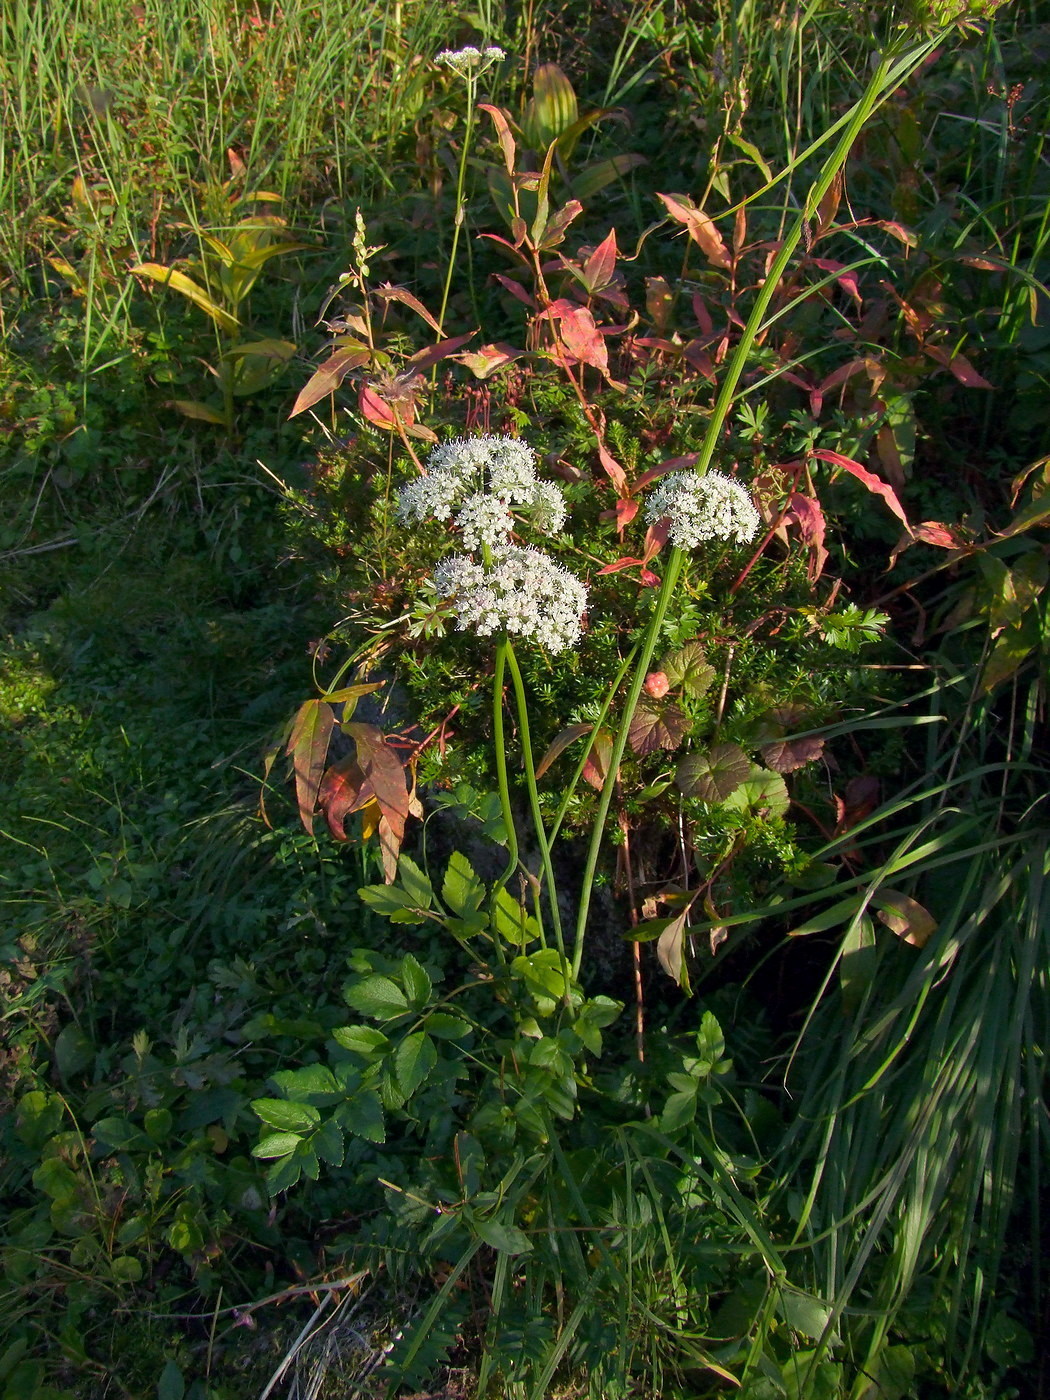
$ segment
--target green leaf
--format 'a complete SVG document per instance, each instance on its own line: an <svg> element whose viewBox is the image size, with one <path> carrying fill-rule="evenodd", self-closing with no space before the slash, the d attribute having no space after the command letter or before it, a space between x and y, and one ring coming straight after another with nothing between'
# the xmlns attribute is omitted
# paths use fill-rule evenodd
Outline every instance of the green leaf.
<svg viewBox="0 0 1050 1400"><path fill-rule="evenodd" d="M173 1124L173 1116L167 1108L155 1108L147 1111L144 1116L144 1128L148 1136L156 1143L162 1143L167 1139L171 1132Z"/></svg>
<svg viewBox="0 0 1050 1400"><path fill-rule="evenodd" d="M336 1027L331 1033L333 1038L341 1047L372 1061L390 1051L391 1043L388 1037L376 1028L362 1026Z"/></svg>
<svg viewBox="0 0 1050 1400"><path fill-rule="evenodd" d="M673 1133L695 1120L697 1105L697 1089L695 1085L689 1091L678 1090L669 1096L659 1120L660 1131L667 1133Z"/></svg>
<svg viewBox="0 0 1050 1400"><path fill-rule="evenodd" d="M60 1074L65 1079L90 1067L94 1060L95 1048L89 1037L75 1024L71 1023L63 1028L54 1042L54 1057Z"/></svg>
<svg viewBox="0 0 1050 1400"><path fill-rule="evenodd" d="M744 751L733 743L720 743L712 746L709 751L687 755L677 765L675 781L685 796L711 803L724 802L747 778L751 770L751 763Z"/></svg>
<svg viewBox="0 0 1050 1400"><path fill-rule="evenodd" d="M672 688L680 687L689 695L699 699L709 688L716 676L715 670L706 660L703 648L699 642L693 641L664 658L659 668L667 677Z"/></svg>
<svg viewBox="0 0 1050 1400"><path fill-rule="evenodd" d="M416 907L428 909L433 906L434 895L430 881L419 867L408 856L401 856L398 862L398 876L401 884Z"/></svg>
<svg viewBox="0 0 1050 1400"><path fill-rule="evenodd" d="M763 817L778 817L783 815L789 807L789 798L785 782L782 776L756 765L752 767L749 775L724 802L725 808Z"/></svg>
<svg viewBox="0 0 1050 1400"><path fill-rule="evenodd" d="M451 855L443 882L441 894L443 903L456 915L462 918L477 913L484 903L486 887L477 877L468 859L458 850Z"/></svg>
<svg viewBox="0 0 1050 1400"><path fill-rule="evenodd" d="M494 901L494 921L497 934L508 944L519 948L538 939L540 934L539 927L534 917L528 914L523 905L514 899L507 889L499 888Z"/></svg>
<svg viewBox="0 0 1050 1400"><path fill-rule="evenodd" d="M158 1380L156 1400L183 1400L185 1393L185 1383L182 1371L174 1360L168 1359L165 1364Z"/></svg>
<svg viewBox="0 0 1050 1400"><path fill-rule="evenodd" d="M295 1132L276 1132L265 1136L252 1148L251 1155L257 1158L272 1158L285 1157L293 1152L302 1140Z"/></svg>
<svg viewBox="0 0 1050 1400"><path fill-rule="evenodd" d="M430 999L432 991L431 979L425 970L413 955L407 954L403 957L399 970L401 980L413 1009L419 1010L426 1006Z"/></svg>
<svg viewBox="0 0 1050 1400"><path fill-rule="evenodd" d="M272 1193L289 1189L297 1184L302 1173L302 1161L293 1155L289 1155L274 1163L268 1170L266 1174L267 1185Z"/></svg>
<svg viewBox="0 0 1050 1400"><path fill-rule="evenodd" d="M332 1073L325 1065L314 1063L292 1070L277 1071L271 1075L271 1079L289 1099L299 1100L316 1097L329 1100L339 1096L339 1086Z"/></svg>
<svg viewBox="0 0 1050 1400"><path fill-rule="evenodd" d="M334 1118L330 1118L323 1123L310 1139L310 1146L317 1157L335 1166L342 1165L344 1154L344 1146L342 1134Z"/></svg>
<svg viewBox="0 0 1050 1400"><path fill-rule="evenodd" d="M111 1275L116 1282L122 1284L130 1284L140 1282L143 1276L143 1266L139 1259L130 1255L123 1255L113 1258L110 1265Z"/></svg>
<svg viewBox="0 0 1050 1400"><path fill-rule="evenodd" d="M403 991L391 978L375 975L351 986L345 992L345 999L353 1009L379 1020L389 1020L402 1015L410 1010L409 1002Z"/></svg>
<svg viewBox="0 0 1050 1400"><path fill-rule="evenodd" d="M477 1233L486 1244L499 1252L514 1256L531 1252L532 1246L526 1235L518 1227L505 1225L493 1220L481 1220L475 1219L473 1223Z"/></svg>
<svg viewBox="0 0 1050 1400"><path fill-rule="evenodd" d="M92 1126L91 1133L97 1144L107 1151L124 1151L150 1149L153 1145L142 1131L127 1119L115 1116L101 1118Z"/></svg>
<svg viewBox="0 0 1050 1400"><path fill-rule="evenodd" d="M399 1045L395 1055L395 1069L399 1085L407 1100L427 1080L437 1061L437 1052L432 1040L423 1030L410 1035Z"/></svg>
<svg viewBox="0 0 1050 1400"><path fill-rule="evenodd" d="M385 1126L383 1109L378 1093L370 1089L360 1089L342 1104L336 1112L336 1119L348 1132L375 1143L385 1142Z"/></svg>
<svg viewBox="0 0 1050 1400"><path fill-rule="evenodd" d="M820 1299L785 1286L777 1297L777 1308L786 1323L795 1331L815 1341L820 1341L833 1311L829 1304ZM838 1338L831 1337L832 1345Z"/></svg>
<svg viewBox="0 0 1050 1400"><path fill-rule="evenodd" d="M358 892L363 902L382 916L398 923L424 923L427 917L422 911L428 905L422 905L406 890L397 884L362 887Z"/></svg>
<svg viewBox="0 0 1050 1400"><path fill-rule="evenodd" d="M425 1024L425 1028L430 1035L440 1040L461 1040L471 1032L472 1028L470 1023L459 1017L443 1012L435 1012L428 1017Z"/></svg>
<svg viewBox="0 0 1050 1400"><path fill-rule="evenodd" d="M311 1105L283 1100L262 1098L251 1101L251 1107L260 1119L268 1125L282 1131L294 1134L308 1132L320 1123L320 1115L317 1109Z"/></svg>

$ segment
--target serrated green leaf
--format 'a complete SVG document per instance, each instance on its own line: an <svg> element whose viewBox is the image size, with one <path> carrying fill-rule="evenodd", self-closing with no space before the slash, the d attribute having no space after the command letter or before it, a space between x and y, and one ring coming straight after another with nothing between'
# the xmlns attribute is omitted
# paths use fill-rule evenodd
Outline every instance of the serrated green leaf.
<svg viewBox="0 0 1050 1400"><path fill-rule="evenodd" d="M399 881L416 907L426 909L433 907L434 894L430 881L421 869L408 856L400 856L397 871Z"/></svg>
<svg viewBox="0 0 1050 1400"><path fill-rule="evenodd" d="M677 764L675 781L685 796L711 803L723 802L750 776L751 764L745 752L733 743L720 743L712 746L708 751L689 754Z"/></svg>
<svg viewBox="0 0 1050 1400"><path fill-rule="evenodd" d="M459 1017L443 1012L435 1012L426 1019L425 1028L430 1035L441 1040L459 1040L470 1034L472 1028L470 1023Z"/></svg>
<svg viewBox="0 0 1050 1400"><path fill-rule="evenodd" d="M383 1109L378 1093L371 1089L361 1089L341 1105L335 1115L338 1123L349 1133L375 1143L385 1142L385 1125Z"/></svg>
<svg viewBox="0 0 1050 1400"><path fill-rule="evenodd" d="M376 1028L360 1026L334 1028L331 1033L334 1040L343 1048L351 1051L369 1060L373 1060L388 1053L392 1047L389 1038Z"/></svg>
<svg viewBox="0 0 1050 1400"><path fill-rule="evenodd" d="M451 855L443 882L441 894L443 903L454 914L462 918L475 914L480 910L485 898L486 888L476 875L468 859L458 850Z"/></svg>
<svg viewBox="0 0 1050 1400"><path fill-rule="evenodd" d="M414 1009L419 1010L426 1006L430 999L432 991L431 979L423 967L413 955L407 954L403 957L399 970L401 980L410 1003Z"/></svg>
<svg viewBox="0 0 1050 1400"><path fill-rule="evenodd" d="M299 1135L293 1132L277 1132L265 1135L252 1149L251 1156L258 1158L273 1158L284 1157L294 1152L301 1141Z"/></svg>
<svg viewBox="0 0 1050 1400"><path fill-rule="evenodd" d="M667 677L672 688L680 687L688 694L696 698L702 696L710 687L716 676L715 669L707 662L702 645L696 640L665 656L659 668Z"/></svg>
<svg viewBox="0 0 1050 1400"><path fill-rule="evenodd" d="M437 1061L437 1052L432 1040L423 1030L410 1035L398 1046L394 1062L398 1083L406 1099L410 1098L429 1076Z"/></svg>
<svg viewBox="0 0 1050 1400"><path fill-rule="evenodd" d="M375 975L351 986L345 991L345 999L352 1008L378 1020L388 1020L404 1014L410 1010L409 1002L402 989L391 978Z"/></svg>
<svg viewBox="0 0 1050 1400"><path fill-rule="evenodd" d="M288 1098L299 1100L314 1098L330 1098L334 1095L338 1095L339 1087L331 1071L325 1065L314 1063L292 1070L275 1071L270 1077Z"/></svg>
<svg viewBox="0 0 1050 1400"><path fill-rule="evenodd" d="M302 1172L301 1160L291 1154L274 1163L266 1172L266 1180L270 1191L274 1193L289 1189L297 1184Z"/></svg>
<svg viewBox="0 0 1050 1400"><path fill-rule="evenodd" d="M320 1113L312 1105L284 1100L263 1098L251 1101L251 1108L264 1123L278 1130L290 1133L307 1133L320 1123Z"/></svg>
<svg viewBox="0 0 1050 1400"><path fill-rule="evenodd" d="M324 1122L312 1136L309 1145L317 1157L335 1166L341 1166L344 1156L344 1148L343 1137L333 1117Z"/></svg>

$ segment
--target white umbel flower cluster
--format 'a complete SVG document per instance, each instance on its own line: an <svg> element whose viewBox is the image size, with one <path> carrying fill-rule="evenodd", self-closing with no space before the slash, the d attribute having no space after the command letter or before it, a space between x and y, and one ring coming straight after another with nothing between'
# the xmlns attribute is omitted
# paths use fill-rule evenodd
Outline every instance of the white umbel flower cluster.
<svg viewBox="0 0 1050 1400"><path fill-rule="evenodd" d="M435 60L437 64L449 67L461 78L471 78L479 75L495 63L503 60L507 56L502 48L490 46L480 50L474 46L467 46L458 50L444 50L437 54Z"/></svg>
<svg viewBox="0 0 1050 1400"><path fill-rule="evenodd" d="M451 440L434 448L427 458L426 474L401 489L397 513L401 521L419 523L432 519L442 521L452 518L469 549L496 548L509 543L513 527L512 508L518 507L536 529L552 534L561 531L567 514L559 487L537 479L535 452L519 439L495 435Z"/></svg>
<svg viewBox="0 0 1050 1400"><path fill-rule="evenodd" d="M403 522L452 521L466 548L482 560L458 553L437 565L431 584L440 597L451 601L459 631L472 630L485 637L503 631L538 643L555 654L579 641L587 599L585 585L540 550L513 545L514 509L538 529L554 535L564 527L567 509L559 486L537 479L535 452L517 438L490 435L454 440L434 448L428 456L425 474L400 490L398 516Z"/></svg>
<svg viewBox="0 0 1050 1400"><path fill-rule="evenodd" d="M719 539L742 544L753 539L761 523L759 514L747 490L737 481L716 470L711 470L704 474L693 471L681 471L663 481L650 495L646 508L646 520L652 525L666 518L670 521L669 538L672 545L686 549L694 548L703 541Z"/></svg>
<svg viewBox="0 0 1050 1400"><path fill-rule="evenodd" d="M551 653L558 653L579 642L587 599L585 587L569 572L539 550L509 546L496 555L488 568L464 555L454 555L440 562L431 581L438 595L453 600L459 631L472 630L485 637L502 630L540 644Z"/></svg>

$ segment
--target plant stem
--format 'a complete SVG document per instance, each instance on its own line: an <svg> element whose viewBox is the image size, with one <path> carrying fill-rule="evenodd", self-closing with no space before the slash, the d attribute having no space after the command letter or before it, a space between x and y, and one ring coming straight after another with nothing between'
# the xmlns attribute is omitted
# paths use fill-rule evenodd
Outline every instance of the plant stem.
<svg viewBox="0 0 1050 1400"><path fill-rule="evenodd" d="M466 79L467 97L466 124L458 171L452 248L450 253L439 314L437 319L443 336L445 317L455 263L461 227L465 219L465 205L463 197L467 156L472 137L476 91L476 77L468 75Z"/></svg>
<svg viewBox="0 0 1050 1400"><path fill-rule="evenodd" d="M555 875L550 853L550 847L542 816L536 779L528 718L527 703L523 680L512 644L506 639L506 654L515 694L526 779L532 815L540 850L544 878L546 882L557 949L563 961L567 965Z"/></svg>
<svg viewBox="0 0 1050 1400"><path fill-rule="evenodd" d="M493 727L497 772L497 780L502 812L507 834L508 864L502 876L497 879L493 887L493 896L506 885L518 867L518 846L510 795L503 713L503 699L504 681L509 642L504 635L497 643L496 647L493 686Z"/></svg>

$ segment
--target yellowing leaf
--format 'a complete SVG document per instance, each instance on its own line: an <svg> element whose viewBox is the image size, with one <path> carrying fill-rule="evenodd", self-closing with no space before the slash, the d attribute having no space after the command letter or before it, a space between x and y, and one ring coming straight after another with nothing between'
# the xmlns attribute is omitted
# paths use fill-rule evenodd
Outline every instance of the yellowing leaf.
<svg viewBox="0 0 1050 1400"><path fill-rule="evenodd" d="M152 263L143 263L131 267L130 272L176 290L200 308L224 330L232 334L240 329L239 321L216 303L212 299L204 289L183 273L174 268Z"/></svg>

